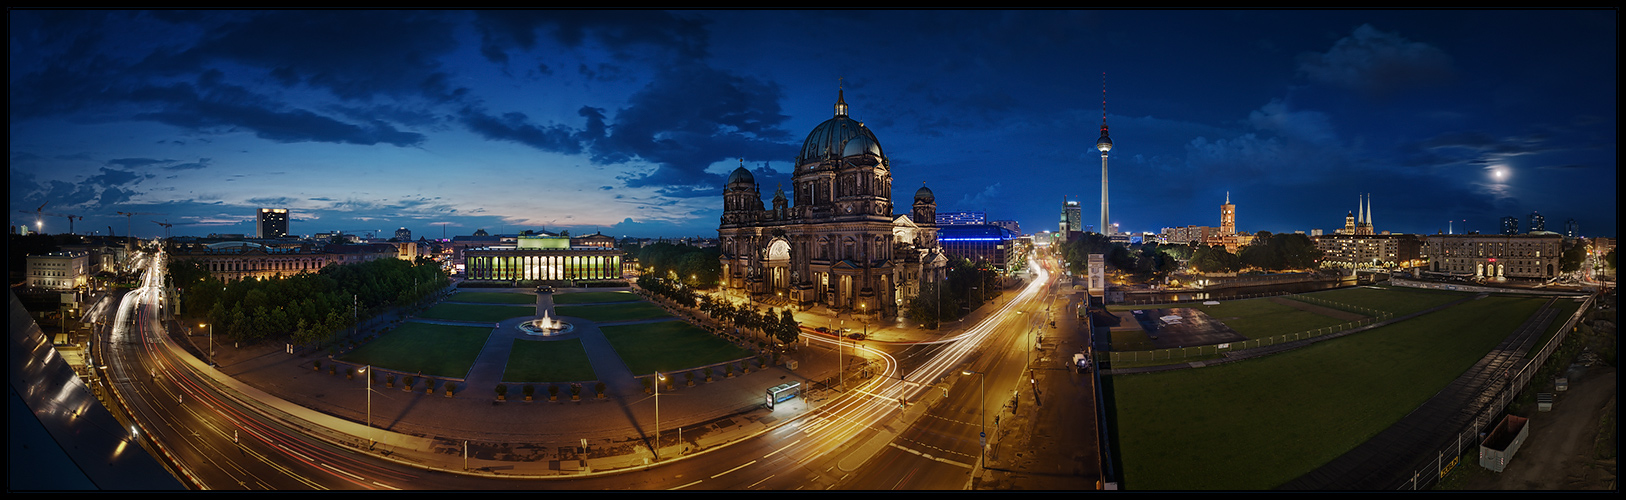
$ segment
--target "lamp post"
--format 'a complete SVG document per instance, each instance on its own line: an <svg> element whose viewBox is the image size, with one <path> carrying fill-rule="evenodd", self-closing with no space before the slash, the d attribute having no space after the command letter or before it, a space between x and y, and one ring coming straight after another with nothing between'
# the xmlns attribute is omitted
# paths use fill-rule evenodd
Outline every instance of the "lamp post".
<svg viewBox="0 0 1626 500"><path fill-rule="evenodd" d="M370 364L363 367L361 372L366 379L366 394L367 392L366 402L367 414L365 422L367 428L368 450L373 449L374 441L371 436L370 415L371 403L370 405L372 391L371 386L372 375L370 372Z"/></svg>
<svg viewBox="0 0 1626 500"><path fill-rule="evenodd" d="M963 370L961 375L968 375L977 374L979 377L981 396L979 400L979 418L982 431L980 435L983 461L986 462L986 453L987 443L985 410L986 396L986 378L984 373L971 370Z"/></svg>
<svg viewBox="0 0 1626 500"><path fill-rule="evenodd" d="M656 379L655 388L656 423L655 424L655 441L652 447L652 451L657 462L660 458L658 453L659 441L659 388L661 384L665 379L664 375L657 371L654 374Z"/></svg>
<svg viewBox="0 0 1626 500"><path fill-rule="evenodd" d="M208 327L209 346L207 354L207 362L210 366L214 366L213 359L212 336L212 324L199 324L200 328Z"/></svg>

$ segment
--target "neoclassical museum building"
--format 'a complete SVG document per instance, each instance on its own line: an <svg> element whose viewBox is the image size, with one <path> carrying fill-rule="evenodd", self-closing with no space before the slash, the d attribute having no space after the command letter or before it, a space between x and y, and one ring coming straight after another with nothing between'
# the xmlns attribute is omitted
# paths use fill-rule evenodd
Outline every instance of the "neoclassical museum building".
<svg viewBox="0 0 1626 500"><path fill-rule="evenodd" d="M724 209L718 232L724 288L749 293L768 302L797 304L804 307L822 305L837 310L894 317L920 289L921 282L939 280L947 260L938 247L934 195L926 186L916 191L910 213L894 215L891 195L892 179L889 161L872 131L848 116L843 94L838 93L834 117L816 126L808 136L796 158L790 198L780 186L767 209L751 172L742 166L731 173L724 189Z"/></svg>

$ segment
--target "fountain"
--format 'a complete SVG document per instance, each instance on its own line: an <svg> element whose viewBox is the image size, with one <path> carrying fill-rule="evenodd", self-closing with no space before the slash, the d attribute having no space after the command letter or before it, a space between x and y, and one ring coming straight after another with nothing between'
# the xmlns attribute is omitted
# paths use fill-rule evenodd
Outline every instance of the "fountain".
<svg viewBox="0 0 1626 500"><path fill-rule="evenodd" d="M545 310L544 316L539 319L527 321L519 325L518 328L528 335L541 336L552 336L564 334L573 331L574 326L567 322L552 319Z"/></svg>

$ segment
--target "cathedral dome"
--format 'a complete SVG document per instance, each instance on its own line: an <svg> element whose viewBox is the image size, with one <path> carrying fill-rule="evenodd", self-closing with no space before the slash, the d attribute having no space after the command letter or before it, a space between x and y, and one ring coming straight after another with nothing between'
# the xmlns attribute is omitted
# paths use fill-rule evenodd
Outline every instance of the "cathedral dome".
<svg viewBox="0 0 1626 500"><path fill-rule="evenodd" d="M818 125L808 136L798 157L798 164L830 158L845 158L869 154L884 158L879 142L871 131L860 122L852 119L846 115L846 105L843 98L838 95L835 116Z"/></svg>
<svg viewBox="0 0 1626 500"><path fill-rule="evenodd" d="M935 197L933 192L927 187L924 186L915 192L914 200L918 203L922 202L927 203L935 203Z"/></svg>
<svg viewBox="0 0 1626 500"><path fill-rule="evenodd" d="M755 184L754 177L743 165L732 172L727 181L727 184L745 183L746 184Z"/></svg>

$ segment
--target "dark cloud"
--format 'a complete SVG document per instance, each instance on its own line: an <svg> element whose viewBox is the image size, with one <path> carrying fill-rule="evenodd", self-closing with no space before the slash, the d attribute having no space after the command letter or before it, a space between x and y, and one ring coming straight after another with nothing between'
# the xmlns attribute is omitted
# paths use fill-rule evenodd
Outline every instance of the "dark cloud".
<svg viewBox="0 0 1626 500"><path fill-rule="evenodd" d="M298 200L294 198L286 197L258 197L256 198L250 198L246 200L247 204L255 206L268 207L287 207L295 204Z"/></svg>
<svg viewBox="0 0 1626 500"><path fill-rule="evenodd" d="M177 160L165 159L161 160L148 158L123 158L121 159L107 160L108 164L125 168L137 168L151 165L172 163Z"/></svg>
<svg viewBox="0 0 1626 500"><path fill-rule="evenodd" d="M209 158L200 158L197 162L185 163L181 163L164 167L163 168L167 170L182 170L203 169L209 167L213 160Z"/></svg>
<svg viewBox="0 0 1626 500"><path fill-rule="evenodd" d="M105 167L100 169L101 173L92 176L86 179L84 183L108 186L119 186L138 182L145 179L155 178L150 174L142 174L121 170L110 169Z"/></svg>
<svg viewBox="0 0 1626 500"><path fill-rule="evenodd" d="M578 132L565 125L550 125L542 126L531 124L527 115L517 112L509 112L497 117L472 108L465 108L462 114L462 120L469 129L491 140L501 140L521 143L543 151L565 154L579 154L583 150Z"/></svg>
<svg viewBox="0 0 1626 500"><path fill-rule="evenodd" d="M790 160L795 153L791 134L780 128L787 118L780 109L782 91L776 84L733 75L712 68L695 66L664 71L647 86L629 98L630 105L617 112L607 135L594 141L591 148L595 161L613 163L636 157L655 164L655 171L627 179L628 186L720 186L723 177L705 172L706 168L718 161L743 157L749 161Z"/></svg>
<svg viewBox="0 0 1626 500"><path fill-rule="evenodd" d="M1401 145L1399 149L1404 165L1414 166L1479 165L1493 163L1502 158L1552 151L1558 149L1542 134L1500 137L1478 131L1446 132L1421 141Z"/></svg>
<svg viewBox="0 0 1626 500"><path fill-rule="evenodd" d="M1452 59L1440 49L1426 43L1410 41L1397 34L1382 31L1364 23L1349 36L1339 40L1325 53L1303 55L1298 70L1312 80L1377 95L1383 95L1405 89L1435 85L1449 80L1453 76Z"/></svg>
<svg viewBox="0 0 1626 500"><path fill-rule="evenodd" d="M202 74L196 86L184 83L138 88L128 93L128 100L154 106L159 109L135 114L134 118L153 121L195 130L226 129L239 127L253 131L257 137L283 143L308 142L325 142L370 145L382 143L405 147L420 145L424 140L424 135L400 130L380 120L373 120L361 123L347 123L303 109L283 109L280 104L262 95L253 93L242 87L218 82L221 74L212 71Z"/></svg>
<svg viewBox="0 0 1626 500"><path fill-rule="evenodd" d="M555 42L569 48L578 48L591 39L612 53L616 59L632 59L635 52L642 51L666 54L675 60L698 60L706 57L708 37L705 20L685 18L671 13L654 11L479 11L473 24L482 36L480 53L493 62L507 63L509 51L536 49L539 35L548 37Z"/></svg>
<svg viewBox="0 0 1626 500"><path fill-rule="evenodd" d="M378 95L421 96L437 101L451 98L451 91L437 58L455 49L455 16L432 12L370 11L327 11L318 16L302 11L259 12L245 18L212 26L194 47L172 54L156 54L141 66L157 71L191 72L211 61L230 61L267 71L274 79L287 86L303 84L328 90L346 100L368 100Z"/></svg>

